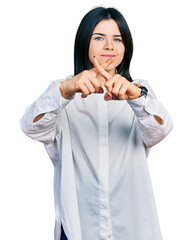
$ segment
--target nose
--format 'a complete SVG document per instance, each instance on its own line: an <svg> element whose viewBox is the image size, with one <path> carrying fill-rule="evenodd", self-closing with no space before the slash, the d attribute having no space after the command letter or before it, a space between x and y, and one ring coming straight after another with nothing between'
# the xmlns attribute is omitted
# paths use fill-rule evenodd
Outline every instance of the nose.
<svg viewBox="0 0 193 240"><path fill-rule="evenodd" d="M108 39L110 40L107 39L105 43L104 48L106 50L114 50L114 46L113 45L112 40Z"/></svg>

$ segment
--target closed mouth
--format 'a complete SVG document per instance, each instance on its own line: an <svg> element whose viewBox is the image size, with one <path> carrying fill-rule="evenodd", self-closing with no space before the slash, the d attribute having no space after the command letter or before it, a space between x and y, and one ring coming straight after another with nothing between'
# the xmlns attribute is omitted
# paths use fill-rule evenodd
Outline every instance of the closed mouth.
<svg viewBox="0 0 193 240"><path fill-rule="evenodd" d="M112 58L116 56L114 55L108 54L104 54L100 56L107 58Z"/></svg>

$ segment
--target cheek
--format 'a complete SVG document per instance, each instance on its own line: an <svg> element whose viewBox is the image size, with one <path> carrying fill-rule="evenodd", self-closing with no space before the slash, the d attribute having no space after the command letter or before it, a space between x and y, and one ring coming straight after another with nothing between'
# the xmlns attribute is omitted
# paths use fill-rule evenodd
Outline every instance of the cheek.
<svg viewBox="0 0 193 240"><path fill-rule="evenodd" d="M124 57L125 49L124 44L120 49L120 54L122 58Z"/></svg>
<svg viewBox="0 0 193 240"><path fill-rule="evenodd" d="M96 48L95 43L94 45L91 41L89 48L89 58L92 63L92 59L94 55L95 56L97 51Z"/></svg>
<svg viewBox="0 0 193 240"><path fill-rule="evenodd" d="M119 63L119 65L122 61L124 57L125 47L123 46L124 47L120 47L120 49L118 50L119 60L118 58Z"/></svg>
<svg viewBox="0 0 193 240"><path fill-rule="evenodd" d="M89 45L89 52L88 53L90 61L92 62L91 60L92 56L91 58L92 54L92 49Z"/></svg>
<svg viewBox="0 0 193 240"><path fill-rule="evenodd" d="M93 56L97 56L96 57L99 62L100 60L101 47L100 44L93 44L91 43L89 47L89 58L92 63L93 63L92 58L93 60Z"/></svg>

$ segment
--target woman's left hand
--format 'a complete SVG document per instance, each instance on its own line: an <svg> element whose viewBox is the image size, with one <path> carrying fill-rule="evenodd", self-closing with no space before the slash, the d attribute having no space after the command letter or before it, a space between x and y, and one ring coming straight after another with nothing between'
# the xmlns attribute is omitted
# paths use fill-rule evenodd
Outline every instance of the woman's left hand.
<svg viewBox="0 0 193 240"><path fill-rule="evenodd" d="M103 76L106 80L105 86L107 90L107 92L104 97L104 98L106 101L111 100L117 100L134 99L139 97L141 92L141 89L129 81L124 77L118 74L113 75L115 76L110 76L106 70L100 66L96 58L94 58L93 61L94 66L98 73Z"/></svg>
<svg viewBox="0 0 193 240"><path fill-rule="evenodd" d="M106 81L105 86L107 90L107 92L105 95L105 100L110 100L114 99L121 100L130 99L134 99L139 97L141 92L141 89L129 81L124 77L118 74L115 74L115 75Z"/></svg>

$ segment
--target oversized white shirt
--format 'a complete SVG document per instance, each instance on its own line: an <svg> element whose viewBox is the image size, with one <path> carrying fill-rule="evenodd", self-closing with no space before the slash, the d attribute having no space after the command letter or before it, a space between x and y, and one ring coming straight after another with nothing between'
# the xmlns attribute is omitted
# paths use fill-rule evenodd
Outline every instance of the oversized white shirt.
<svg viewBox="0 0 193 240"><path fill-rule="evenodd" d="M55 240L60 240L61 230L62 225L68 240L162 240L147 162L147 158L150 148L164 138L172 130L172 121L168 113L155 96L147 81L137 79L133 82L146 86L149 96L131 100L114 100L104 101L105 87L103 94L92 94L85 98L81 98L81 93L76 93L69 99L64 99L61 95L59 89L59 83L63 79L52 82L46 91L26 111L21 121L21 127L25 134L34 139L44 143L46 149L54 165L54 187L56 219L55 224ZM33 124L33 119L41 113L47 113L38 121ZM152 115L156 115L164 120L161 126Z"/></svg>

